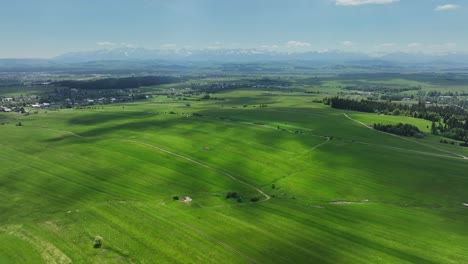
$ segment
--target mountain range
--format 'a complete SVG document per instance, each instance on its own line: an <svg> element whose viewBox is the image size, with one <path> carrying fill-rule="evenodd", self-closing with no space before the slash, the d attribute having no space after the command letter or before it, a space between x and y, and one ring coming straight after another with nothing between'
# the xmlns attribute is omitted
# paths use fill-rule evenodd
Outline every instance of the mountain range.
<svg viewBox="0 0 468 264"><path fill-rule="evenodd" d="M468 54L462 53L438 54L408 53L390 53L378 56L361 53L335 50L331 51L313 51L297 53L291 53L252 49L216 49L194 50L183 49L177 50L163 50L139 48L114 48L89 51L71 52L49 59L0 59L0 71L28 71L93 70L101 69L110 70L119 70L130 69L143 71L156 69L162 65L169 70L182 68L186 70L195 66L214 64L276 63L297 66L314 67L328 65L335 67L347 67L362 66L369 69L412 68L466 69L468 65Z"/></svg>
<svg viewBox="0 0 468 264"><path fill-rule="evenodd" d="M295 53L291 53L252 49L215 49L193 50L184 49L176 50L167 50L136 48L117 48L113 49L105 49L92 51L74 52L63 54L54 58L53 61L68 63L107 60L156 60L179 61L209 61L232 62L274 61L302 60L304 61L339 62L379 60L383 61L405 63L426 63L433 62L456 63L468 63L468 54L460 53L438 54L408 53L400 52L387 54L379 56L373 56L363 53L339 51L340 50L324 51L314 51Z"/></svg>

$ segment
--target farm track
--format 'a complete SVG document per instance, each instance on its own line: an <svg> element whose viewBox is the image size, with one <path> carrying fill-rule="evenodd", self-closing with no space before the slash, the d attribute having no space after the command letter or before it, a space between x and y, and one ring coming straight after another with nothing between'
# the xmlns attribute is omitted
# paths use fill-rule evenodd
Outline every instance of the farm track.
<svg viewBox="0 0 468 264"><path fill-rule="evenodd" d="M450 156L446 155L414 150L410 149L402 148L391 146L382 145L359 141L355 141L340 139L344 141L348 141L374 147L410 152L412 153L437 157L456 159L468 160L466 156L441 149L419 142L415 141L396 135L376 130L362 122L358 120L354 119L350 117L345 113L342 114L350 120L359 124L367 128L383 134L389 135L395 137L408 141L430 148L453 155L454 156ZM232 124L237 124L235 123L246 125L260 127L277 130L277 128L272 126L266 125L260 125L249 122L241 121L238 122L230 120L226 121L217 120L216 118L212 117L206 117L203 119L209 119L218 122ZM79 138L86 139L87 137L82 136L71 131L63 130L52 129L47 127L41 126L36 126L33 128L38 128L47 130L52 131L67 133L71 135ZM317 148L331 140L330 138L326 136L313 134L308 132L307 136L308 135L327 139L326 141L319 144L310 150ZM203 166L207 166L211 169L216 170L224 174L225 172L219 170L193 160L190 161L198 163ZM242 182L252 188L257 188L247 183ZM235 177L229 174L225 175L231 178ZM290 130L285 130L290 133L294 133L294 131ZM285 152L290 152L282 149L276 149ZM190 159L185 157L181 156L181 158ZM177 155L179 154L172 153L171 154ZM266 197L264 193L261 194ZM235 180L238 181L237 177ZM140 142L139 142L141 144L145 144ZM299 155L301 156L305 154Z"/></svg>
<svg viewBox="0 0 468 264"><path fill-rule="evenodd" d="M303 156L307 154L321 146L329 142L330 140L330 139L328 136L325 141L318 144L313 147L304 153L296 157L290 159L290 160L294 160Z"/></svg>
<svg viewBox="0 0 468 264"><path fill-rule="evenodd" d="M358 120L354 119L350 117L345 113L342 114L347 118L364 126L368 128L377 132L395 137L408 141L427 147L434 149L438 151L444 152L452 155L457 156L463 159L468 160L468 157L465 156L460 154L455 153L445 150L434 147L420 142L416 141L397 135L377 130L376 130L372 127ZM433 154L433 155L442 156L442 157L445 155ZM420 151L412 151L414 152L418 152ZM428 153L426 152L420 152L422 153ZM450 156L445 156L448 157Z"/></svg>
<svg viewBox="0 0 468 264"><path fill-rule="evenodd" d="M262 201L267 201L272 198L271 197L260 189L244 181L239 179L232 175L216 168L210 166L195 160L178 154L159 147L153 145L138 141L132 140L120 140L123 141L130 142L138 144L152 148L166 153L186 160L201 166L212 170L222 174L240 183L253 189L266 198Z"/></svg>
<svg viewBox="0 0 468 264"><path fill-rule="evenodd" d="M453 155L451 156L440 154L415 150L390 146L375 144L366 142L349 140L343 139L334 138L334 140L338 140L350 142L357 143L370 146L389 149L408 152L424 155L447 158L463 160L468 160L468 157L458 154L439 149L419 142L414 141L398 136L396 137L431 148L440 151ZM238 122L227 119L224 119L230 121L220 121L215 118L211 117L205 118L219 122L234 124L236 123L246 125L260 127L277 130L277 128L272 126L266 125L261 125L255 124L251 122L239 121ZM368 128L374 130L373 128L357 120L355 120L344 114L347 118L364 126ZM307 135L315 137L327 138L331 140L328 136L313 134L307 131ZM376 130L376 131L393 136L397 135L390 134ZM285 130L290 133L295 133L295 131L291 130ZM315 147L318 147L326 142L320 144Z"/></svg>

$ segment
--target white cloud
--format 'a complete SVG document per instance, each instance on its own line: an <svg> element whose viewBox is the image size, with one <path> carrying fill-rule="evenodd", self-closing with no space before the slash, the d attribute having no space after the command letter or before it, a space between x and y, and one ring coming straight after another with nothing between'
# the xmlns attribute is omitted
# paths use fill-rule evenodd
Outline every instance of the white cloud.
<svg viewBox="0 0 468 264"><path fill-rule="evenodd" d="M101 46L114 46L118 44L110 42L106 41L102 41L104 42L97 42L96 45Z"/></svg>
<svg viewBox="0 0 468 264"><path fill-rule="evenodd" d="M118 43L106 41L101 41L103 42L96 42L96 45L103 47L112 48L121 48L123 47L128 48L132 48L136 47L135 45L126 43Z"/></svg>
<svg viewBox="0 0 468 264"><path fill-rule="evenodd" d="M421 43L413 42L414 43L409 43L407 46L407 47L412 48L420 47L423 45Z"/></svg>
<svg viewBox="0 0 468 264"><path fill-rule="evenodd" d="M288 48L305 47L310 47L311 45L310 43L298 41L288 41L286 44L286 45Z"/></svg>
<svg viewBox="0 0 468 264"><path fill-rule="evenodd" d="M448 42L446 43L442 43L427 45L427 50L434 53L442 53L451 52L455 51L457 47L457 43L452 42Z"/></svg>
<svg viewBox="0 0 468 264"><path fill-rule="evenodd" d="M224 44L221 42L217 41L207 47L207 49L214 50L218 49L222 49L224 48Z"/></svg>
<svg viewBox="0 0 468 264"><path fill-rule="evenodd" d="M448 4L446 5L442 5L438 6L433 10L438 11L443 11L452 10L460 8L460 6L458 5L452 4Z"/></svg>
<svg viewBox="0 0 468 264"><path fill-rule="evenodd" d="M120 43L120 46L128 48L132 48L137 47L135 45L126 43Z"/></svg>
<svg viewBox="0 0 468 264"><path fill-rule="evenodd" d="M277 49L280 47L277 45L261 45L260 48L263 49L271 50L272 49Z"/></svg>
<svg viewBox="0 0 468 264"><path fill-rule="evenodd" d="M399 2L399 0L336 0L336 5L343 6L356 6L368 4L388 4L396 2Z"/></svg>
<svg viewBox="0 0 468 264"><path fill-rule="evenodd" d="M356 44L351 41L345 41L341 43L345 46L354 46L352 45Z"/></svg>
<svg viewBox="0 0 468 264"><path fill-rule="evenodd" d="M175 44L165 44L161 45L162 48L167 49L173 49L177 47L177 45Z"/></svg>
<svg viewBox="0 0 468 264"><path fill-rule="evenodd" d="M450 43L445 43L445 46L448 48L453 48L457 47L457 43L456 43L448 42Z"/></svg>
<svg viewBox="0 0 468 264"><path fill-rule="evenodd" d="M397 45L396 43L383 43L378 46L382 47L393 47Z"/></svg>

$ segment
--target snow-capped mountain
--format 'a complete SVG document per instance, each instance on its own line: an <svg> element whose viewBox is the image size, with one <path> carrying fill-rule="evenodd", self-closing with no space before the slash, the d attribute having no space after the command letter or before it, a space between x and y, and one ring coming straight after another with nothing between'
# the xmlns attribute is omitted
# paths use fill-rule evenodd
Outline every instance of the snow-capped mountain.
<svg viewBox="0 0 468 264"><path fill-rule="evenodd" d="M207 49L197 50L181 49L177 50L173 49L156 49L134 48L115 48L90 51L74 52L68 53L55 57L54 61L67 63L92 61L115 60L121 60L125 61L136 60L199 61L243 62L262 61L284 61L293 60L314 61L327 62L374 61L376 60L389 62L410 63L433 63L437 62L450 63L468 63L468 54L457 53L441 54L408 53L400 52L377 55L370 55L362 53L348 52L336 50L326 51L315 51L292 53L255 49Z"/></svg>
<svg viewBox="0 0 468 264"><path fill-rule="evenodd" d="M309 60L332 61L361 60L369 59L370 57L364 54L338 51L312 52L294 53L278 52L255 49L215 49L193 50L184 49L176 50L165 50L138 48L116 48L114 49L105 49L93 51L75 52L67 53L54 58L55 61L68 62L80 62L104 60L177 60L200 61L257 61L280 60Z"/></svg>

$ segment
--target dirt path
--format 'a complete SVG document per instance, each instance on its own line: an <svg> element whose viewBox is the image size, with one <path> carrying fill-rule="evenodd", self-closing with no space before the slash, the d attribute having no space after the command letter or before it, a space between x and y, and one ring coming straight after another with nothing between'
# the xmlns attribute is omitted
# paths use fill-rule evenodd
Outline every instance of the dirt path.
<svg viewBox="0 0 468 264"><path fill-rule="evenodd" d="M314 150L330 141L330 139L328 136L325 141L318 144L313 147L304 153L300 155L290 159L290 160L294 160L303 156L309 153Z"/></svg>
<svg viewBox="0 0 468 264"><path fill-rule="evenodd" d="M137 141L131 140L121 140L124 141L131 142L149 147L166 153L186 160L201 166L212 170L222 174L230 178L235 181L236 181L253 189L265 197L266 198L262 201L266 201L270 199L271 197L267 194L258 188L242 180L241 180L230 174L205 164L184 156L175 153L159 147L149 144Z"/></svg>
<svg viewBox="0 0 468 264"><path fill-rule="evenodd" d="M416 141L397 135L381 131L377 130L374 129L373 127L369 126L362 122L357 120L350 117L345 113L342 114L347 118L364 126L368 128L369 129L376 131L383 134L389 135L395 137L408 141L427 147L443 152L456 156L457 156L466 160L468 160L468 157L465 156L460 154L455 153L445 150L441 149ZM434 154L433 155L443 156L444 155ZM420 152L418 151L413 151L416 152Z"/></svg>
<svg viewBox="0 0 468 264"><path fill-rule="evenodd" d="M439 154L428 152L414 150L402 148L390 146L376 144L358 141L353 141L356 143L374 147L382 148L391 150L395 150L409 152L417 154L425 155L430 156L447 158L454 159L463 160L463 158L462 157L454 156L450 156L442 154Z"/></svg>

